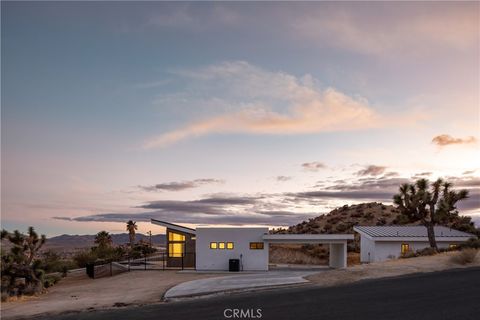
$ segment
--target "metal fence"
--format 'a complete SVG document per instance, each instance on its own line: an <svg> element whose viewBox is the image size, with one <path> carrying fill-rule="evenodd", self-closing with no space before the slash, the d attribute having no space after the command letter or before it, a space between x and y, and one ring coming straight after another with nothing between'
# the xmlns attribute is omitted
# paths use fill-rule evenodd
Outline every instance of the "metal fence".
<svg viewBox="0 0 480 320"><path fill-rule="evenodd" d="M185 253L181 255L168 258L167 252L161 252L148 255L126 256L118 261L108 261L99 260L86 266L86 272L89 277L94 278L98 278L115 275L133 270L176 270L195 269L195 253Z"/></svg>
<svg viewBox="0 0 480 320"><path fill-rule="evenodd" d="M176 257L170 257L169 259L167 253L163 252L164 253L157 253L150 255L145 255L141 257L135 257L137 258L129 257L119 263L128 266L130 270L168 270L172 269L174 270L195 269L195 253L185 253Z"/></svg>

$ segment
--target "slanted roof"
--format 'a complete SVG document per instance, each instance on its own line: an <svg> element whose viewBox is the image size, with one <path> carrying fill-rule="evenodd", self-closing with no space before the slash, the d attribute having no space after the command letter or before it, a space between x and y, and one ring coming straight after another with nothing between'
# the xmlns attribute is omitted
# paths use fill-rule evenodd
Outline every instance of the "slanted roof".
<svg viewBox="0 0 480 320"><path fill-rule="evenodd" d="M428 238L427 229L425 226L355 226L353 230L363 235L365 235L376 240L382 238L381 240L388 240L386 239L394 240L398 238L414 238L414 240L423 240L423 238ZM469 233L464 232L443 226L434 226L435 236L437 240L452 240L455 238L462 238L467 239L475 236Z"/></svg>
<svg viewBox="0 0 480 320"><path fill-rule="evenodd" d="M182 226L172 223L158 220L154 219L151 219L151 223L158 225L160 225L170 229L186 233L195 235L196 234L196 230L194 229Z"/></svg>
<svg viewBox="0 0 480 320"><path fill-rule="evenodd" d="M329 243L344 242L348 240L354 240L354 234L267 234L263 236L263 240L272 243Z"/></svg>

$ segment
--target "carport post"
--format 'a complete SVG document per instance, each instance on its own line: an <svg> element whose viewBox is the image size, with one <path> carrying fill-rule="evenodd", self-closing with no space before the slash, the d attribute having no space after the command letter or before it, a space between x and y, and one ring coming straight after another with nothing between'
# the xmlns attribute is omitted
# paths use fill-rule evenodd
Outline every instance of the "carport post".
<svg viewBox="0 0 480 320"><path fill-rule="evenodd" d="M329 266L333 268L346 268L347 266L347 245L346 240L345 242L337 243L330 243L329 250L330 251L329 256Z"/></svg>

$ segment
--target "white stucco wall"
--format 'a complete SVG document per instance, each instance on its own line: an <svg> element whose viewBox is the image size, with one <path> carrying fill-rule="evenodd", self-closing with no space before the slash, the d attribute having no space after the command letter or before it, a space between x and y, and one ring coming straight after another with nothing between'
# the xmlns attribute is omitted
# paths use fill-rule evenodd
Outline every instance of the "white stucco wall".
<svg viewBox="0 0 480 320"><path fill-rule="evenodd" d="M410 250L414 252L425 248L430 247L429 242L423 241L375 241L373 249L374 254L371 258L370 262L377 261L384 261L386 260L400 257L401 253L401 244L405 243L409 245ZM457 242L451 242L437 241L437 246L440 248L448 248L450 244L453 244ZM362 248L363 243L361 239L361 261L364 262L363 257L366 253ZM373 241L366 239L366 243L370 242L371 244ZM366 248L369 248L367 244ZM368 260L364 261L368 263Z"/></svg>
<svg viewBox="0 0 480 320"><path fill-rule="evenodd" d="M375 254L375 243L374 241L363 236L361 236L360 241L360 259L362 263L366 263L376 261L374 260Z"/></svg>
<svg viewBox="0 0 480 320"><path fill-rule="evenodd" d="M243 271L268 271L268 243L263 241L262 236L268 232L268 228L212 228L200 227L196 229L196 270L229 270L229 259L239 259L242 254ZM234 242L234 250L220 249L210 249L210 242ZM250 242L264 242L264 250L252 250L248 247Z"/></svg>

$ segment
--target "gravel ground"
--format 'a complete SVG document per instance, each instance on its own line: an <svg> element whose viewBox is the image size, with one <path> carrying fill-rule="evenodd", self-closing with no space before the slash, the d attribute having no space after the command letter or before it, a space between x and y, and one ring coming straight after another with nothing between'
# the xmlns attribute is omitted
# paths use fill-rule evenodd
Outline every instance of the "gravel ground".
<svg viewBox="0 0 480 320"><path fill-rule="evenodd" d="M87 277L82 270L63 279L56 285L49 289L47 293L34 297L30 297L19 300L1 304L1 319L20 319L40 315L56 314L65 312L84 311L122 307L129 305L136 305L156 303L160 302L164 293L170 288L182 282L218 276L217 274L180 273L176 271L160 271L154 270L126 272L112 277L107 277L93 280Z"/></svg>
<svg viewBox="0 0 480 320"><path fill-rule="evenodd" d="M458 254L458 252L447 252L432 256L428 256L405 259L399 259L374 263L357 265L341 270L332 270L306 277L306 279L319 286L331 286L344 284L366 279L371 279L387 277L392 277L406 274L439 271L455 268L460 268L480 266L480 253L477 254L476 259L473 263L465 265L454 264L450 260L452 256Z"/></svg>

